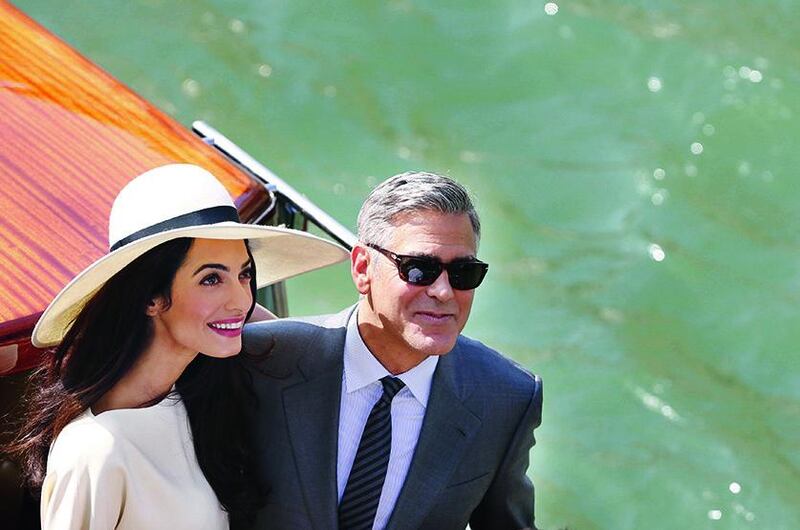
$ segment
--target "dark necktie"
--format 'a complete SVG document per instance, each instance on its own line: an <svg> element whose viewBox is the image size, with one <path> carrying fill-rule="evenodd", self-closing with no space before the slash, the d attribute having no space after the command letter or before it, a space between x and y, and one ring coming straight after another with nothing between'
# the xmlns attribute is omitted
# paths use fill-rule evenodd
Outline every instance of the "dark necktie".
<svg viewBox="0 0 800 530"><path fill-rule="evenodd" d="M381 379L383 394L371 411L365 426L339 508L339 530L367 530L372 528L386 475L391 447L391 402L395 395L403 388L404 382L389 375Z"/></svg>

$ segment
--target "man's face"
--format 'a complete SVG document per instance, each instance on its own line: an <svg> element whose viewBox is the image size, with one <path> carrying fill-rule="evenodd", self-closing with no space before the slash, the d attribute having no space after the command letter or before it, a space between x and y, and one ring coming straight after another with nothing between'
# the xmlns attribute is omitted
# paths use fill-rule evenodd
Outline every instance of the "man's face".
<svg viewBox="0 0 800 530"><path fill-rule="evenodd" d="M454 290L449 284L447 271L443 271L433 284L426 286L417 286L407 283L400 278L395 264L384 255L371 250L362 285L356 272L357 261L354 257L354 277L361 293L366 295L366 307L362 303L358 322L372 321L373 326L367 326L367 332L361 334L375 355L382 353L392 355L396 352L415 355L421 360L430 355L441 355L450 351L468 319L475 290ZM467 214L445 214L429 211L415 211L403 216L398 221L383 248L400 255L414 255L436 257L444 263L476 256L476 239ZM361 315L365 308L370 315Z"/></svg>

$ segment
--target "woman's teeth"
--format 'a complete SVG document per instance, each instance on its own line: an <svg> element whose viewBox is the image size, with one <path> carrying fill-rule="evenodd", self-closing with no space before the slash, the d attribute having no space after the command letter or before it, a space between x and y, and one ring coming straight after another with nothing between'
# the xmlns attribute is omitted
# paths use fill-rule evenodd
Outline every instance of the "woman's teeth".
<svg viewBox="0 0 800 530"><path fill-rule="evenodd" d="M221 329L238 329L242 327L243 321L241 321L234 323L210 323L209 326L214 328Z"/></svg>

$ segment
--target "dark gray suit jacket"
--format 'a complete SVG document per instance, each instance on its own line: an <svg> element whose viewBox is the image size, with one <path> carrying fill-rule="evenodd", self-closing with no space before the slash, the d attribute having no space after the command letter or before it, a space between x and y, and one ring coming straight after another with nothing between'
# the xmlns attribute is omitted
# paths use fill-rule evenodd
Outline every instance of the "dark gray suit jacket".
<svg viewBox="0 0 800 530"><path fill-rule="evenodd" d="M386 530L462 530L469 523L473 530L496 529L519 529L533 526L534 490L526 474L534 438L533 431L541 422L542 391L541 380L477 341L460 336L453 350L439 359L418 444L405 482ZM266 355L253 372L258 404L253 424L260 476L268 491L267 502L259 514L256 528L267 530L335 530L337 526L337 441L346 326L352 307L336 315L305 320L279 320L247 325L244 334L246 352Z"/></svg>

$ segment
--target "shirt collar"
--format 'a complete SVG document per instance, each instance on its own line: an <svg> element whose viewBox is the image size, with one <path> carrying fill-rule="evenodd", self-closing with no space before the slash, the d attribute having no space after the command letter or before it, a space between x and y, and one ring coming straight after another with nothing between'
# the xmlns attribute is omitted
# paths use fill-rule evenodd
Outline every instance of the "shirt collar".
<svg viewBox="0 0 800 530"><path fill-rule="evenodd" d="M373 383L390 374L382 364L378 361L365 344L358 330L357 310L352 313L347 326L344 351L344 377L345 389L347 393L355 392ZM438 361L438 356L432 354L414 368L396 376L403 382L414 397L420 403L426 408L430 392L433 377Z"/></svg>

